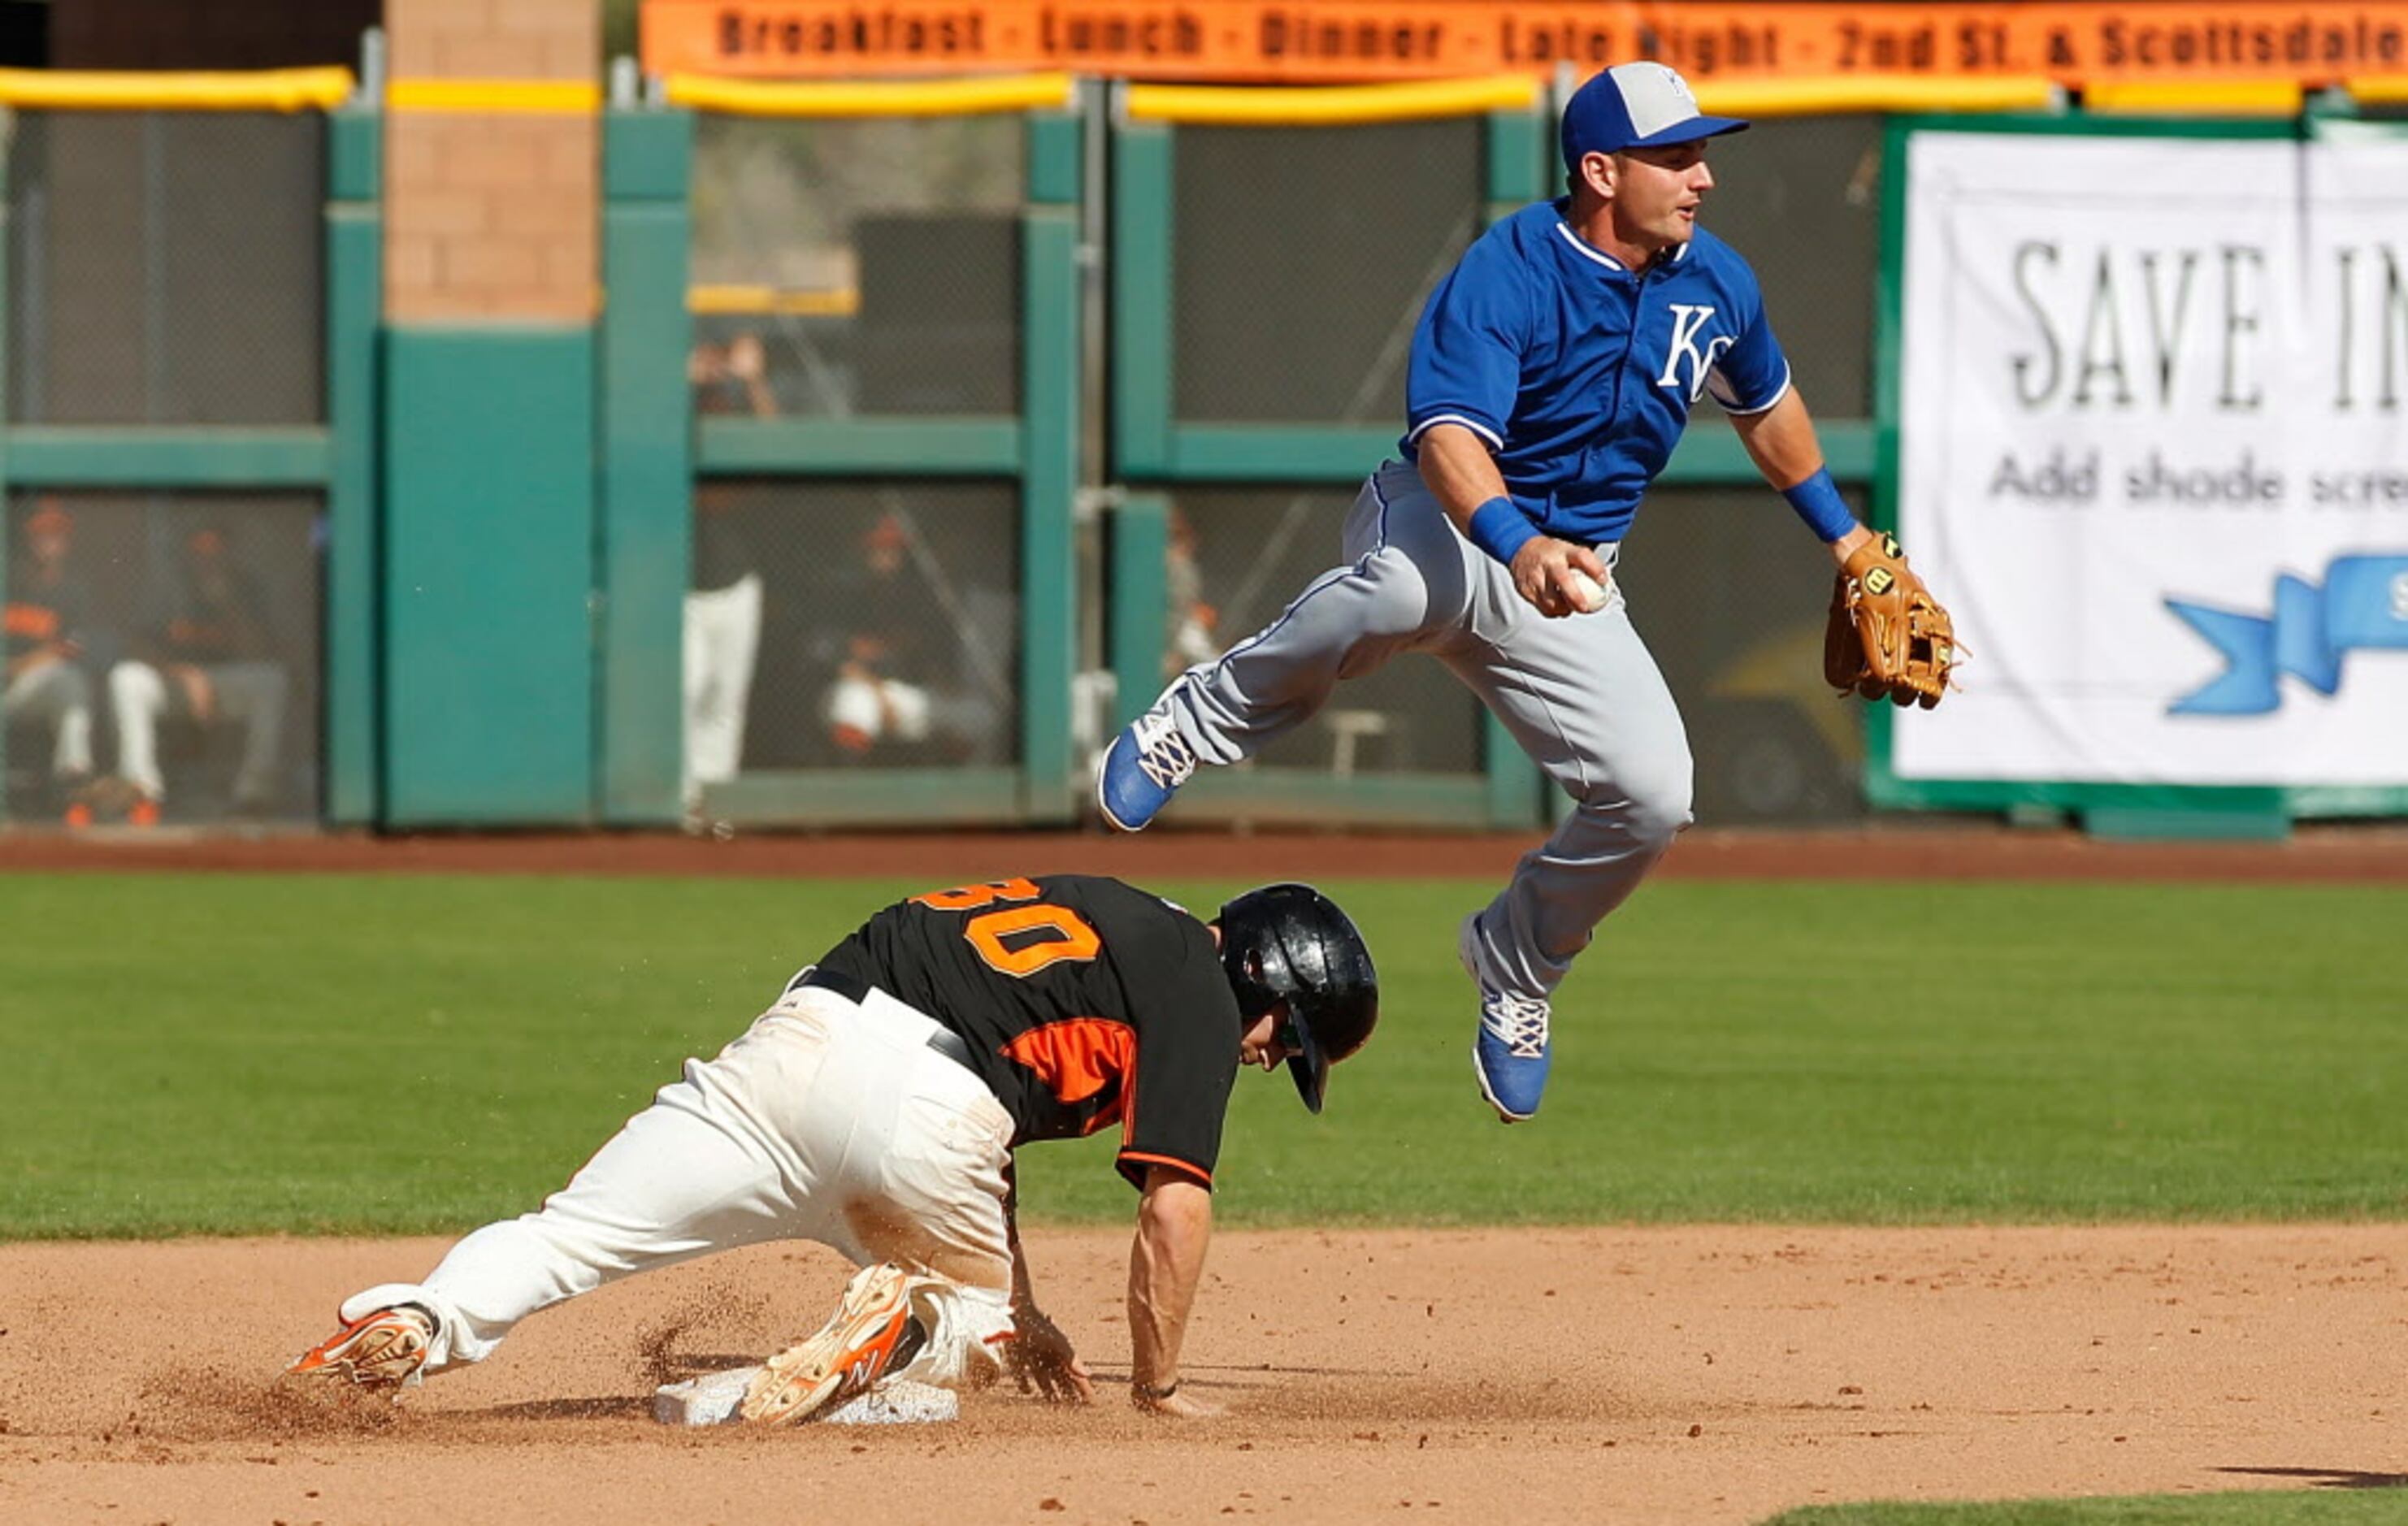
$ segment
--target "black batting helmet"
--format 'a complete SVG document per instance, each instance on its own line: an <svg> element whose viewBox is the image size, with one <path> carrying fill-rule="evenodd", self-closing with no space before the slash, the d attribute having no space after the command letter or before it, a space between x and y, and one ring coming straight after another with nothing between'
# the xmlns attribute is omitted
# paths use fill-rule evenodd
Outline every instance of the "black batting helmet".
<svg viewBox="0 0 2408 1526"><path fill-rule="evenodd" d="M1219 913L1223 962L1241 1010L1251 1020L1285 1000L1299 1051L1289 1059L1291 1072L1305 1105L1315 1114L1321 1111L1329 1066L1362 1048L1379 1016L1377 977L1367 946L1350 919L1332 902L1308 885L1283 882L1251 891L1227 903Z"/></svg>

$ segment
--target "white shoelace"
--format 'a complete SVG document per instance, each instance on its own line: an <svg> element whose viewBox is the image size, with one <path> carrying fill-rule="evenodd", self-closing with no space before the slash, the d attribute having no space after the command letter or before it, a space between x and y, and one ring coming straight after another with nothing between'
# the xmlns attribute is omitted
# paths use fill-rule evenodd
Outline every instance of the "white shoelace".
<svg viewBox="0 0 2408 1526"><path fill-rule="evenodd" d="M1535 1060L1543 1058L1549 1032L1550 1007L1547 1002L1499 993L1487 996L1483 1005L1483 1024L1506 1046L1513 1058Z"/></svg>
<svg viewBox="0 0 2408 1526"><path fill-rule="evenodd" d="M1167 715L1149 715L1140 718L1134 726L1140 769L1158 787L1168 791L1179 788L1195 773L1198 763L1197 756Z"/></svg>

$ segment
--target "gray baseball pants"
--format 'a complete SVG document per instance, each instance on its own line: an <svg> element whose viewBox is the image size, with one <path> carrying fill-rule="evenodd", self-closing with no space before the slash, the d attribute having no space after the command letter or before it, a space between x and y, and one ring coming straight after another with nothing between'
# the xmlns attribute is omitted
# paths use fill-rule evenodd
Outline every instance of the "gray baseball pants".
<svg viewBox="0 0 2408 1526"><path fill-rule="evenodd" d="M1370 672L1397 654L1420 650L1439 659L1471 689L1575 806L1546 842L1526 854L1480 920L1482 978L1512 994L1544 999L1555 989L1599 922L1633 891L1691 818L1693 763L1681 717L1658 669L1629 620L1617 578L1602 611L1549 620L1516 593L1509 572L1457 534L1412 465L1389 461L1368 478L1344 524L1343 551L1352 563L1317 578L1270 626L1175 680L1161 702L1201 761L1225 764L1245 759L1311 717L1340 680Z"/></svg>
<svg viewBox="0 0 2408 1526"><path fill-rule="evenodd" d="M0 716L11 721L23 715L50 720L54 728L51 771L54 777L66 778L92 773L93 765L91 743L93 715L91 683L82 669L70 661L53 660L26 667L0 694Z"/></svg>

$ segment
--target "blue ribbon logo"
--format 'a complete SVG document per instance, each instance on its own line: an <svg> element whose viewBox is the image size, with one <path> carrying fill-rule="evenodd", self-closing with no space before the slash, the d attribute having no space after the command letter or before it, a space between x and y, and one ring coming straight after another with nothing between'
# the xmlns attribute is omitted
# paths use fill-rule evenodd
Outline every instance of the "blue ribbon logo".
<svg viewBox="0 0 2408 1526"><path fill-rule="evenodd" d="M2167 598L2166 606L2226 658L2228 670L2171 705L2169 714L2232 716L2268 714L2280 706L2279 676L2287 673L2327 696L2339 689L2343 656L2351 649L2408 649L2408 555L2346 556L2331 562L2323 586L2285 574L2277 578L2272 618L2255 617Z"/></svg>

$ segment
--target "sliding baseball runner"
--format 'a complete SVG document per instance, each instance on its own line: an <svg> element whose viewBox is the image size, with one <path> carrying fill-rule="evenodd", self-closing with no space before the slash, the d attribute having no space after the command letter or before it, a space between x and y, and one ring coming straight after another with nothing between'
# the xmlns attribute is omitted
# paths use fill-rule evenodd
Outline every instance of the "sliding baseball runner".
<svg viewBox="0 0 2408 1526"><path fill-rule="evenodd" d="M1240 1065L1287 1066L1308 1107L1320 1111L1330 1065L1362 1047L1377 1020L1377 977L1361 936L1341 910L1309 886L1273 885L1238 896L1210 920L1113 879L1068 875L1010 879L933 891L887 907L792 980L766 1013L711 1061L695 1061L536 1212L485 1226L458 1242L423 1280L366 1288L340 1305L342 1327L289 1369L391 1390L487 1357L526 1316L621 1277L735 1247L787 1238L822 1241L861 1265L824 1327L767 1362L743 1396L742 1418L774 1424L816 1417L893 1377L960 1389L1009 1373L1050 1398L1087 1399L1093 1378L1067 1334L1039 1310L1019 1247L1010 1165L1020 1146L1119 1127L1118 1171L1141 1192L1128 1278L1133 1402L1149 1412L1194 1417L1212 1407L1182 1388L1178 1357L1211 1225L1211 1191L1228 1096Z"/></svg>

